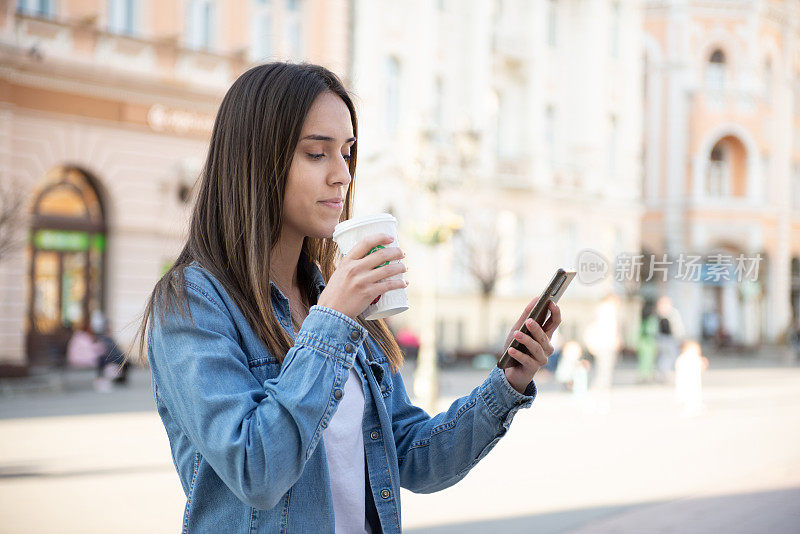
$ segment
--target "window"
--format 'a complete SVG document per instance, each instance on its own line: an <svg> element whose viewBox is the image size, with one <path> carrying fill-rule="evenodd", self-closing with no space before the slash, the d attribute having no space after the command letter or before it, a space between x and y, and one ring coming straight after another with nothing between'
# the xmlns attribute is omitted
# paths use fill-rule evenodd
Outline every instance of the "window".
<svg viewBox="0 0 800 534"><path fill-rule="evenodd" d="M555 161L556 142L555 144L556 114L555 108L551 105L548 105L545 111L545 144L547 152L547 157L551 166Z"/></svg>
<svg viewBox="0 0 800 534"><path fill-rule="evenodd" d="M498 157L506 159L514 159L522 156L523 146L522 141L523 137L522 124L523 109L522 102L522 87L517 83L508 83L503 92L498 93L498 122L497 126L498 148Z"/></svg>
<svg viewBox="0 0 800 534"><path fill-rule="evenodd" d="M609 134L607 164L608 162L608 178L612 180L616 178L617 170L618 131L617 116L612 115L609 120Z"/></svg>
<svg viewBox="0 0 800 534"><path fill-rule="evenodd" d="M800 211L800 163L795 162L793 170L792 183L792 206L793 210Z"/></svg>
<svg viewBox="0 0 800 534"><path fill-rule="evenodd" d="M443 106L444 102L443 93L443 84L441 76L437 76L435 80L434 91L434 107L435 105L434 113L435 127L437 131L437 134L441 134L443 127Z"/></svg>
<svg viewBox="0 0 800 534"><path fill-rule="evenodd" d="M610 36L610 55L615 58L619 58L620 44L620 38L621 26L620 22L621 18L621 10L620 3L616 0L611 7Z"/></svg>
<svg viewBox="0 0 800 534"><path fill-rule="evenodd" d="M40 17L51 18L55 16L55 0L19 0L17 7L17 11L23 14Z"/></svg>
<svg viewBox="0 0 800 534"><path fill-rule="evenodd" d="M557 47L557 26L558 22L557 11L557 5L556 0L547 0L546 10L547 10L546 16L547 30L547 44L551 47Z"/></svg>
<svg viewBox="0 0 800 534"><path fill-rule="evenodd" d="M287 7L286 20L286 39L289 49L289 53L293 58L298 59L303 55L303 42L301 7L300 0L287 0L286 9Z"/></svg>
<svg viewBox="0 0 800 534"><path fill-rule="evenodd" d="M726 73L726 59L724 54L721 50L717 49L712 54L709 59L709 62L706 68L706 82L707 88L711 91L720 92L724 89Z"/></svg>
<svg viewBox="0 0 800 534"><path fill-rule="evenodd" d="M253 0L253 6L251 50L251 56L256 60L264 60L269 58L273 54L272 41L272 2L269 0Z"/></svg>
<svg viewBox="0 0 800 534"><path fill-rule="evenodd" d="M773 78L772 63L770 59L766 59L764 66L763 83L764 99L767 103L771 103L772 96Z"/></svg>
<svg viewBox="0 0 800 534"><path fill-rule="evenodd" d="M800 72L795 74L794 85L793 89L794 103L794 115L800 115Z"/></svg>
<svg viewBox="0 0 800 534"><path fill-rule="evenodd" d="M121 34L132 35L136 32L137 28L138 3L134 0L108 0L108 32Z"/></svg>
<svg viewBox="0 0 800 534"><path fill-rule="evenodd" d="M391 56L386 59L385 66L386 91L385 94L385 109L384 124L389 135L394 136L397 134L397 130L399 117L400 97L400 83L401 69L399 61L395 57Z"/></svg>
<svg viewBox="0 0 800 534"><path fill-rule="evenodd" d="M211 49L214 45L214 29L213 25L214 15L214 4L212 0L190 0L187 6L187 23L186 42L188 47L194 49Z"/></svg>
<svg viewBox="0 0 800 534"><path fill-rule="evenodd" d="M560 240L561 248L561 254L562 260L560 264L570 266L575 265L578 250L577 247L577 228L574 221L567 220L562 222L563 233L561 234L564 238Z"/></svg>
<svg viewBox="0 0 800 534"><path fill-rule="evenodd" d="M530 241L527 229L524 224L522 216L516 215L516 226L515 230L516 236L516 244L513 249L514 251L514 283L515 289L523 291L528 290L525 286L526 278L526 263L525 258Z"/></svg>
<svg viewBox="0 0 800 534"><path fill-rule="evenodd" d="M717 143L712 149L709 162L708 169L705 193L709 196L714 197L720 197L727 194L728 168L725 148L721 143Z"/></svg>

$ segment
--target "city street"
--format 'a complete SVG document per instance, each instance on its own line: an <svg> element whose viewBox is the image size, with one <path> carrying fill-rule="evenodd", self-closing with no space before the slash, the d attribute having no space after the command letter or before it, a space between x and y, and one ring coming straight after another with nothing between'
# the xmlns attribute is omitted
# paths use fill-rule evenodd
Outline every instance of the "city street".
<svg viewBox="0 0 800 534"><path fill-rule="evenodd" d="M506 437L460 484L434 495L417 495L406 491L402 494L404 531L416 533L694 532L775 533L800 532L800 367L772 357L734 359L710 356L711 364L703 379L707 414L693 418L681 417L671 388L660 385L636 385L632 362L624 362L617 370L609 414L588 412L576 405L569 394L542 377L539 395L531 409L519 413ZM178 532L185 500L170 458L167 438L153 406L147 371L136 370L129 388L104 395L89 389L90 375L69 376L64 391L6 391L0 398L0 532L23 533ZM486 372L458 366L441 372L443 404L478 384ZM410 385L411 362L404 372Z"/></svg>

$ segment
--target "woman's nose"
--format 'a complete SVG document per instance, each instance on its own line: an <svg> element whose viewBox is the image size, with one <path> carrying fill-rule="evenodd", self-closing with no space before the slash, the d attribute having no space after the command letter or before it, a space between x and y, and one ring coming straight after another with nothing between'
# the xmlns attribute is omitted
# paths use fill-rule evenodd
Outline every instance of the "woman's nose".
<svg viewBox="0 0 800 534"><path fill-rule="evenodd" d="M352 179L350 172L349 164L344 158L340 158L340 159L336 164L335 168L333 172L333 177L334 181L338 183L349 184Z"/></svg>

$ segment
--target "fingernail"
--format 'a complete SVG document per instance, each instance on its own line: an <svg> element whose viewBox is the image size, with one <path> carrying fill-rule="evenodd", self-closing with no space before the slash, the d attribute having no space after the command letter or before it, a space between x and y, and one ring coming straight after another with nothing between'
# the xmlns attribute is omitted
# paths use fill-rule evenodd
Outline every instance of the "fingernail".
<svg viewBox="0 0 800 534"><path fill-rule="evenodd" d="M514 337L517 338L522 338L522 333L520 331L516 331L514 334Z"/></svg>

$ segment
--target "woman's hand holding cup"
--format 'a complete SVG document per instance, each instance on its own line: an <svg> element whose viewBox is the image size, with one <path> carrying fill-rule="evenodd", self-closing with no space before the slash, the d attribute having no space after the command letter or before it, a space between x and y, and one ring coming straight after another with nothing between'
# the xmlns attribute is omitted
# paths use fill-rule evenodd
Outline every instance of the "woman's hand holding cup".
<svg viewBox="0 0 800 534"><path fill-rule="evenodd" d="M336 310L354 319L360 314L374 301L388 291L405 288L408 284L404 279L386 279L392 276L406 272L407 268L402 262L390 263L395 260L400 260L406 256L398 246L386 247L394 238L386 234L373 234L362 239L343 258L320 295L317 304ZM379 245L381 248L371 253Z"/></svg>

